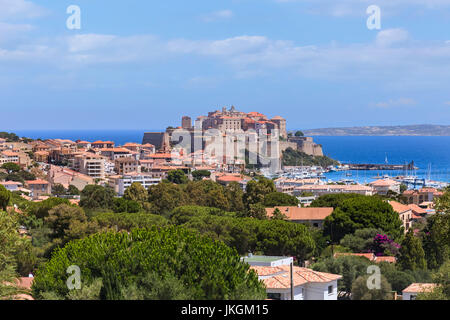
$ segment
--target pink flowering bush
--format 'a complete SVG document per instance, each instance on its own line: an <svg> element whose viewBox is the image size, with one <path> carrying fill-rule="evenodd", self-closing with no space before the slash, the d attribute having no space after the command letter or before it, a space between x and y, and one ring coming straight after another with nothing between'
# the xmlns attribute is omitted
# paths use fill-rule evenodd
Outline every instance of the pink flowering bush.
<svg viewBox="0 0 450 320"><path fill-rule="evenodd" d="M401 246L397 243L396 243L385 234L376 234L376 236L374 237L372 246L371 251L377 256L382 256L389 255L394 256L398 253Z"/></svg>

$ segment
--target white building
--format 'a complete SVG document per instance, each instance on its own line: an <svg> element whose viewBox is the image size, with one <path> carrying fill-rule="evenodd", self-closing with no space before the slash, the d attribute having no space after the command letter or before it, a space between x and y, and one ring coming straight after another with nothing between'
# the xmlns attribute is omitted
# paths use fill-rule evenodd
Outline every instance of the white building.
<svg viewBox="0 0 450 320"><path fill-rule="evenodd" d="M258 275L259 280L263 281L266 287L266 291L269 299L282 300L291 300L291 281L290 264L293 258L281 257L271 257L257 256L253 257L243 258ZM294 300L337 300L338 292L338 286L337 281L343 277L340 275L318 272L311 269L293 266L293 274Z"/></svg>
<svg viewBox="0 0 450 320"><path fill-rule="evenodd" d="M18 164L19 162L19 154L14 152L10 150L0 151L0 167L2 164L9 163L14 163Z"/></svg>
<svg viewBox="0 0 450 320"><path fill-rule="evenodd" d="M105 174L113 174L117 173L115 171L115 163L111 161L105 161L104 166L104 167Z"/></svg>
<svg viewBox="0 0 450 320"><path fill-rule="evenodd" d="M374 194L374 190L371 186L367 186L356 184L358 185L305 185L294 188L294 195L300 194L304 192L308 192L313 194L315 196L319 197L323 195L329 194L348 193L354 193L361 194L366 196L370 196Z"/></svg>
<svg viewBox="0 0 450 320"><path fill-rule="evenodd" d="M252 266L264 266L275 267L283 265L289 265L294 262L292 257L267 256L255 256L251 254L248 255L250 256L242 257L241 260L248 263Z"/></svg>
<svg viewBox="0 0 450 320"><path fill-rule="evenodd" d="M135 182L140 183L143 187L147 189L153 185L159 184L163 180L160 178L154 178L151 174L147 173L138 173L131 173L121 176L109 176L109 184L116 192L119 196L123 196L126 189L131 186Z"/></svg>
<svg viewBox="0 0 450 320"><path fill-rule="evenodd" d="M391 191L396 193L400 193L400 189L401 183L397 181L390 179L380 179L369 183L370 186L374 188L377 194L386 195L388 191Z"/></svg>
<svg viewBox="0 0 450 320"><path fill-rule="evenodd" d="M7 181L5 182L0 182L0 185L2 185L8 190L12 192L14 191L18 191L20 187L24 186L21 184L23 183L12 181Z"/></svg>

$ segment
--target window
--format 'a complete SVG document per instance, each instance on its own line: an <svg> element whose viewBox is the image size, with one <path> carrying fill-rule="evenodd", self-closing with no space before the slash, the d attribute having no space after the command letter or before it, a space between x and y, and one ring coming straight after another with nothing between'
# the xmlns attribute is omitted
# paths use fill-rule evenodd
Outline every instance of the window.
<svg viewBox="0 0 450 320"><path fill-rule="evenodd" d="M281 294L279 293L268 293L267 295L268 299L277 300L281 300Z"/></svg>
<svg viewBox="0 0 450 320"><path fill-rule="evenodd" d="M331 285L332 286L328 286L328 294L333 294L333 286Z"/></svg>

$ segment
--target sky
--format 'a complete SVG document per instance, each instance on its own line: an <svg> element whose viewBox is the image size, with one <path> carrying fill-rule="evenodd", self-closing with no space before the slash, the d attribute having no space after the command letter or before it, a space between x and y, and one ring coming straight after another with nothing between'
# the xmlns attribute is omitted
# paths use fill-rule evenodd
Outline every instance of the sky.
<svg viewBox="0 0 450 320"><path fill-rule="evenodd" d="M0 131L68 129L160 129L180 124L183 114L195 118L208 112L233 105L240 111L259 111L271 117L279 115L287 119L288 129L302 129L373 125L450 124L450 0L168 0L162 1L126 0L0 0ZM372 5L379 6L381 15L381 29L369 29L367 8ZM72 15L67 10L73 4L80 8L80 29L69 29L66 22Z"/></svg>

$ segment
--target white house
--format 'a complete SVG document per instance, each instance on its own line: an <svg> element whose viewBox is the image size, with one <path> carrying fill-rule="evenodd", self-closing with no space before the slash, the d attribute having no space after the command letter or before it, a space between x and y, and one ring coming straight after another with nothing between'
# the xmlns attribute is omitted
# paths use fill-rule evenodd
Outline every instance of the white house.
<svg viewBox="0 0 450 320"><path fill-rule="evenodd" d="M7 181L5 182L0 182L0 185L2 185L8 190L12 192L13 191L18 191L21 186L22 188L22 183L18 182L11 181Z"/></svg>
<svg viewBox="0 0 450 320"><path fill-rule="evenodd" d="M415 300L417 296L419 293L430 292L436 287L436 284L430 283L412 283L411 285L406 288L402 291L402 296L403 300Z"/></svg>
<svg viewBox="0 0 450 320"><path fill-rule="evenodd" d="M243 258L244 261L250 264L251 268L258 274L258 278L264 282L269 299L282 300L291 300L291 281L290 264L293 258L283 257L276 257L252 256L247 258ZM318 272L311 269L293 266L293 276L294 300L337 300L338 293L337 286L337 282L343 276L329 273Z"/></svg>
<svg viewBox="0 0 450 320"><path fill-rule="evenodd" d="M368 184L374 188L377 194L385 195L389 192L387 191L392 191L396 193L400 193L400 189L401 183L397 181L390 179L379 179L381 180L377 180L370 183Z"/></svg>
<svg viewBox="0 0 450 320"><path fill-rule="evenodd" d="M131 186L134 182L140 183L143 187L147 189L153 185L159 184L163 180L160 178L153 178L151 174L145 173L141 173L133 172L122 176L118 175L119 176L109 176L109 184L116 192L119 196L123 196L126 189Z"/></svg>

